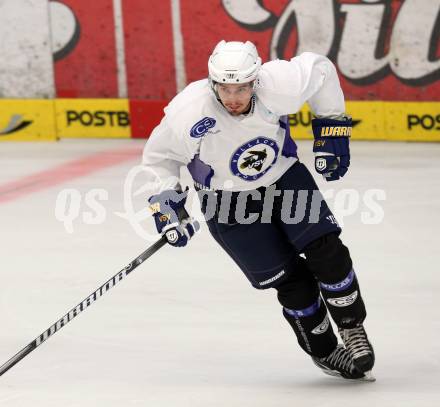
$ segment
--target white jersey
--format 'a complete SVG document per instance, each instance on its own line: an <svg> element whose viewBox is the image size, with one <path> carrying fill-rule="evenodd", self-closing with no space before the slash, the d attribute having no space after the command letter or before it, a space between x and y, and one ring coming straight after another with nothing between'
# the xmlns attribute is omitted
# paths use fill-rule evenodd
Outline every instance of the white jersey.
<svg viewBox="0 0 440 407"><path fill-rule="evenodd" d="M251 111L247 115L234 116L228 113L216 97L207 79L191 83L171 101L165 109L165 115L162 121L153 131L144 149L143 161L152 175L151 182L157 182L155 193L162 189L176 188L178 182L181 165L187 165L197 187L216 190L243 191L271 185L283 175L297 159L295 145L290 135L287 114L296 113L307 100L315 115L324 116L342 115L345 110L343 95L334 65L326 57L311 53L304 53L288 61L276 60L263 64L257 76Z"/></svg>

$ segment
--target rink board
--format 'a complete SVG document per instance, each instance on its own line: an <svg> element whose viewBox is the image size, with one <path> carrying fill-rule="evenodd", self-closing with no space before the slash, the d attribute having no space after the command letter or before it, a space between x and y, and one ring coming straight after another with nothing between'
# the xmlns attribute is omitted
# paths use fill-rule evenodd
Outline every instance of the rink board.
<svg viewBox="0 0 440 407"><path fill-rule="evenodd" d="M129 104L127 99L57 99L55 103L56 118L58 133L60 138L130 138L131 134Z"/></svg>
<svg viewBox="0 0 440 407"><path fill-rule="evenodd" d="M0 100L0 140L12 141L53 141L59 138L148 138L152 130L161 120L166 101L115 99L66 99L44 100L25 100ZM396 102L374 101L346 101L346 111L353 117L353 139L364 140L428 141L440 141L440 102ZM312 139L311 125L312 115L306 103L299 112L288 116L293 139Z"/></svg>
<svg viewBox="0 0 440 407"><path fill-rule="evenodd" d="M55 124L54 105L54 100L38 100L0 99L0 141L54 141L58 138Z"/></svg>
<svg viewBox="0 0 440 407"><path fill-rule="evenodd" d="M440 102L408 102L358 101L346 101L346 112L352 116L354 129L352 138L362 140L428 141L440 141ZM293 137L299 139L312 139L311 122L311 113L307 104L297 113L289 116L289 120Z"/></svg>

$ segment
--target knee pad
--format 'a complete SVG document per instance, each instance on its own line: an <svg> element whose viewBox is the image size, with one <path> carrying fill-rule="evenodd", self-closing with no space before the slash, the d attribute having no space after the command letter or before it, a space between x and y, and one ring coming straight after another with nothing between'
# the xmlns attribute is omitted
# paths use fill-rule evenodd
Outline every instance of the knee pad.
<svg viewBox="0 0 440 407"><path fill-rule="evenodd" d="M337 234L334 233L325 235L306 246L304 252L308 268L309 268L318 281L325 283L335 283L346 278L352 269L352 261L348 249L339 238Z"/></svg>
<svg viewBox="0 0 440 407"><path fill-rule="evenodd" d="M288 272L288 277L286 278L275 287L278 292L278 300L283 307L290 309L303 309L309 306L319 297L319 289L318 284L312 273L310 272L304 259L298 256L296 256L289 265Z"/></svg>

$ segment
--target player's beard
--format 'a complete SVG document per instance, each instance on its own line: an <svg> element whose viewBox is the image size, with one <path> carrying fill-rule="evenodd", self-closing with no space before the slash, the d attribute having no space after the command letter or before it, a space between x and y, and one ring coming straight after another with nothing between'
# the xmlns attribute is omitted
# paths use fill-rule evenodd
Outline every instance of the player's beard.
<svg viewBox="0 0 440 407"><path fill-rule="evenodd" d="M251 101L250 99L248 103L244 108L240 107L234 108L226 106L225 107L230 114L234 116L238 116L249 111L251 103Z"/></svg>

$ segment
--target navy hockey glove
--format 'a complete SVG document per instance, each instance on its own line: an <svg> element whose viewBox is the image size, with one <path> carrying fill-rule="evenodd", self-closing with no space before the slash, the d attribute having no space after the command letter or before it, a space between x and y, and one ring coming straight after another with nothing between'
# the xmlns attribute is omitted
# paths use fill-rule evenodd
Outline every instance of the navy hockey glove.
<svg viewBox="0 0 440 407"><path fill-rule="evenodd" d="M184 207L187 196L187 191L183 192L172 190L166 190L158 194L152 196L149 200L151 212L152 211L156 226L159 233L166 236L168 243L177 247L182 247L186 245L191 238L200 228L199 222L190 217Z"/></svg>
<svg viewBox="0 0 440 407"><path fill-rule="evenodd" d="M320 174L328 181L336 180L344 176L347 171L350 164L349 138L352 131L352 118L345 116L339 120L322 118L312 120L312 127L315 141L314 142L313 151L315 154L315 169Z"/></svg>

